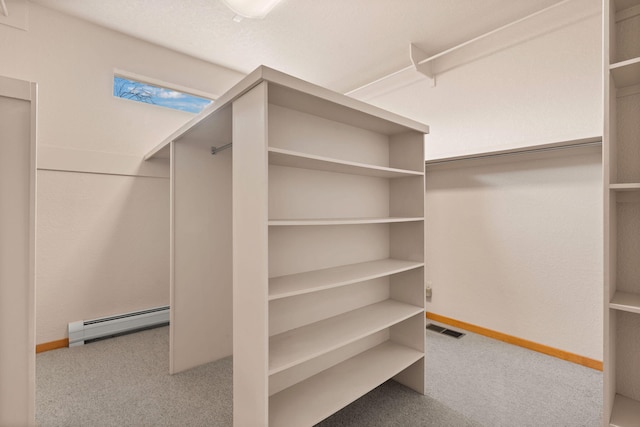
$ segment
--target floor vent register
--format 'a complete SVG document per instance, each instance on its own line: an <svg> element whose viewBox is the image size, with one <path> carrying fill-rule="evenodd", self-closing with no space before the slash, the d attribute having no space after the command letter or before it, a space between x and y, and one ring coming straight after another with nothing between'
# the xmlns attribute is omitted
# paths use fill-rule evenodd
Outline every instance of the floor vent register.
<svg viewBox="0 0 640 427"><path fill-rule="evenodd" d="M450 329L449 329L442 327L430 323L426 325L426 329L437 333L453 337L458 339L464 336L466 334Z"/></svg>

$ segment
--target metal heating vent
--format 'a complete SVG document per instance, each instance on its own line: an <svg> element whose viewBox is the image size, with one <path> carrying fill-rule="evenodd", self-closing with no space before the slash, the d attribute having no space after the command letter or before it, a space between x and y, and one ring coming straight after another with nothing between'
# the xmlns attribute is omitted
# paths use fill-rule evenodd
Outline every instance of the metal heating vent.
<svg viewBox="0 0 640 427"><path fill-rule="evenodd" d="M169 324L169 314L170 310L169 306L162 306L144 310L95 319L82 321L73 322L68 324L69 343L69 347L82 345L87 342L99 339L133 332Z"/></svg>
<svg viewBox="0 0 640 427"><path fill-rule="evenodd" d="M460 338L464 336L466 334L450 329L449 329L442 327L430 323L426 325L426 329L437 333L442 334L456 338Z"/></svg>

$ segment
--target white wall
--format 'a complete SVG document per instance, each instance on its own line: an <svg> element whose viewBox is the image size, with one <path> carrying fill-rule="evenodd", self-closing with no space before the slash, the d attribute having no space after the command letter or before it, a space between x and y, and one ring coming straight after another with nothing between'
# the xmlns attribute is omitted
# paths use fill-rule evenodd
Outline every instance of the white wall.
<svg viewBox="0 0 640 427"><path fill-rule="evenodd" d="M221 94L241 78L241 74L58 13L29 3L29 31L0 25L0 74L39 83L38 175L37 300L37 344L66 338L68 322L135 310L169 303L169 233L168 170L165 164L141 164L142 155L193 116L190 114L112 97L113 69L119 69L215 94Z"/></svg>
<svg viewBox="0 0 640 427"><path fill-rule="evenodd" d="M419 82L367 101L429 124L431 128L426 147L427 159L433 159L575 139L602 134L601 17L597 15L588 18L438 74L434 88L424 79Z"/></svg>
<svg viewBox="0 0 640 427"><path fill-rule="evenodd" d="M600 146L539 154L523 154L486 160L472 160L428 168L426 199L426 238L427 280L432 283L433 296L426 306L428 311L594 359L602 361L602 179Z"/></svg>
<svg viewBox="0 0 640 427"><path fill-rule="evenodd" d="M428 166L426 195L427 225L427 277L433 284L433 298L427 305L428 311L602 361L602 186L600 153L586 149L573 149L540 158L527 155L452 163L447 168ZM431 133L426 139L427 159L434 159L602 135L601 17L592 15L571 24L461 65L437 75L435 88L424 81L380 95L369 102L430 124Z"/></svg>

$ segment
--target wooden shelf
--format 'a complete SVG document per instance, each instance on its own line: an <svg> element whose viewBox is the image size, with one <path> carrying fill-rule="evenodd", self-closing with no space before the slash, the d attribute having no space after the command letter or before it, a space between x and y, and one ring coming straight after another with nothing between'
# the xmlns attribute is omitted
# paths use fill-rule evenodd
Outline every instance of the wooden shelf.
<svg viewBox="0 0 640 427"><path fill-rule="evenodd" d="M640 84L640 58L633 58L628 60L616 63L610 65L610 70L613 76L616 88L620 88Z"/></svg>
<svg viewBox="0 0 640 427"><path fill-rule="evenodd" d="M610 184L609 188L614 191L640 191L640 183L620 183L616 184Z"/></svg>
<svg viewBox="0 0 640 427"><path fill-rule="evenodd" d="M269 147L269 164L276 165L324 171L367 176L386 178L398 178L425 175L420 171L415 171L392 168L340 160L288 150L273 147Z"/></svg>
<svg viewBox="0 0 640 427"><path fill-rule="evenodd" d="M353 264L272 278L269 279L269 300L274 300L348 285L406 271L424 266L424 263L392 259L383 259L374 261Z"/></svg>
<svg viewBox="0 0 640 427"><path fill-rule="evenodd" d="M585 146L589 146L601 144L602 140L602 136L592 136L588 137L550 142L542 142L530 145L502 150L488 151L464 155L456 156L444 157L426 160L425 163L427 167L432 167L441 164L448 164L446 163L468 160L476 160L495 157L517 155L540 152L569 148L575 148Z"/></svg>
<svg viewBox="0 0 640 427"><path fill-rule="evenodd" d="M273 427L280 426L295 426L314 425L339 409L354 401L423 357L422 352L403 346L388 341L341 363L310 378L278 393L270 398L269 419L269 425Z"/></svg>
<svg viewBox="0 0 640 427"><path fill-rule="evenodd" d="M609 307L613 309L636 313L640 314L640 294L633 293L627 292L616 291L609 305Z"/></svg>
<svg viewBox="0 0 640 427"><path fill-rule="evenodd" d="M269 376L276 373L309 360L391 326L413 316L424 312L424 308L389 300L374 304L314 323L273 336L269 339Z"/></svg>
<svg viewBox="0 0 640 427"><path fill-rule="evenodd" d="M371 224L396 223L403 222L412 222L423 221L424 217L382 217L380 218L331 218L309 219L272 219L268 221L268 226L305 226L328 225L348 225Z"/></svg>
<svg viewBox="0 0 640 427"><path fill-rule="evenodd" d="M619 394L616 394L614 401L610 422L610 426L615 427L637 427L640 423L640 402L626 397Z"/></svg>
<svg viewBox="0 0 640 427"><path fill-rule="evenodd" d="M423 395L424 388L424 179L424 134L429 131L426 125L261 66L146 154L145 159L168 158L171 166L171 211L179 213L171 217L171 290L183 302L174 308L181 313L175 329L182 345L172 347L180 356L171 368L177 372L234 352L233 426L313 425L390 378ZM215 341L215 348L205 347L189 329L190 324L202 325L208 337ZM214 282L225 285L214 292L199 285ZM230 147L234 149L211 156L211 147ZM212 310L193 310L205 300ZM221 183L214 190L210 183Z"/></svg>

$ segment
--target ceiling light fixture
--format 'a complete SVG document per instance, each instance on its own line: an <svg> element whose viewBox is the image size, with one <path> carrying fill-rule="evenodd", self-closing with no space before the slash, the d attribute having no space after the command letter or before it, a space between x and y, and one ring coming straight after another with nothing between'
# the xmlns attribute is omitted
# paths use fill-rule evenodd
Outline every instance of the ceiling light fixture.
<svg viewBox="0 0 640 427"><path fill-rule="evenodd" d="M222 0L230 9L238 15L248 18L261 19L265 17L281 0Z"/></svg>

